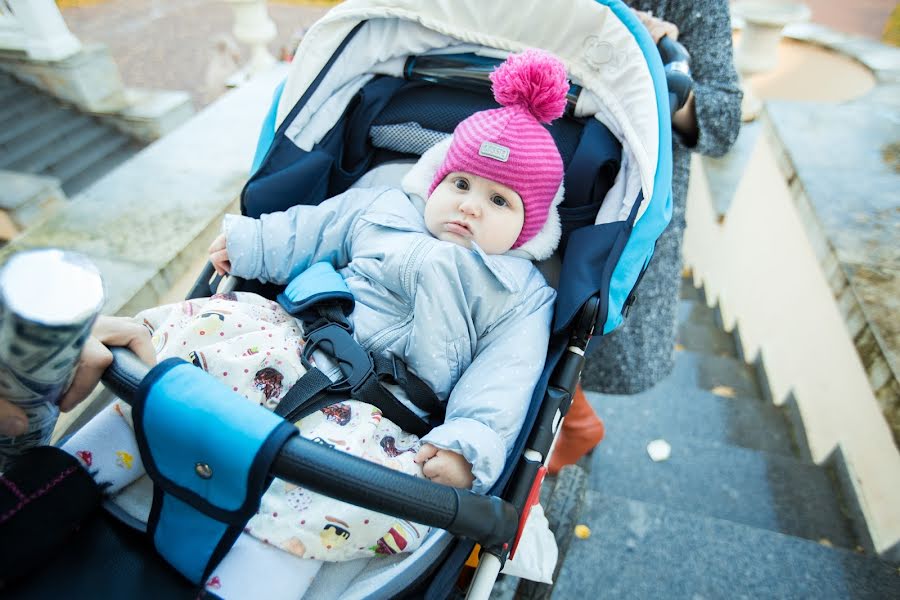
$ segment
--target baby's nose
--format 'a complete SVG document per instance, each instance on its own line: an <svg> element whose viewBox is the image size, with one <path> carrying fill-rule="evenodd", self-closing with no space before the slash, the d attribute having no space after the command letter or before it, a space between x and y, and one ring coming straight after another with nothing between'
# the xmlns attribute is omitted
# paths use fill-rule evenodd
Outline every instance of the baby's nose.
<svg viewBox="0 0 900 600"><path fill-rule="evenodd" d="M467 200L459 204L459 210L463 213L469 215L475 216L479 216L481 211L478 203L470 200Z"/></svg>

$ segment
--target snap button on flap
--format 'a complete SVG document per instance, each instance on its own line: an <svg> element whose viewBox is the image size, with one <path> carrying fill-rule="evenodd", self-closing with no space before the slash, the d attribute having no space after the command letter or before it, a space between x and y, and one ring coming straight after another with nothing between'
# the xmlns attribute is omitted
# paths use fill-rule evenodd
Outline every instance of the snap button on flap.
<svg viewBox="0 0 900 600"><path fill-rule="evenodd" d="M208 464L199 462L195 464L195 471L198 476L203 479L210 479L213 473L211 468Z"/></svg>

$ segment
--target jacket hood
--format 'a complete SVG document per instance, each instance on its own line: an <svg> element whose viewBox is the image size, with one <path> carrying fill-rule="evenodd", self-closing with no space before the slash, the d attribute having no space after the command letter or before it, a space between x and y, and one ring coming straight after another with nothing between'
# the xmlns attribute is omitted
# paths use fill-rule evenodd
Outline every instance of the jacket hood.
<svg viewBox="0 0 900 600"><path fill-rule="evenodd" d="M537 261L548 259L557 248L561 237L561 224L558 210L558 206L564 198L564 184L561 184L551 204L545 224L533 238L521 246L504 254ZM425 152L405 176L401 182L401 188L408 194L418 196L423 202L427 201L429 188L437 173L451 145L453 136L448 134L445 139L437 143Z"/></svg>

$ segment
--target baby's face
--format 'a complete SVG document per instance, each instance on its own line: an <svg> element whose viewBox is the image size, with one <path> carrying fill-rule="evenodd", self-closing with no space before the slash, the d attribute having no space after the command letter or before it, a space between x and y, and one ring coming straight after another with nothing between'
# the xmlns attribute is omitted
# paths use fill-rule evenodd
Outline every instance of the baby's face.
<svg viewBox="0 0 900 600"><path fill-rule="evenodd" d="M425 221L429 232L438 239L455 243L470 248L473 240L486 254L502 254L511 249L522 229L524 221L524 207L520 196L510 188L488 179L465 172L450 172L434 190L425 204Z"/></svg>

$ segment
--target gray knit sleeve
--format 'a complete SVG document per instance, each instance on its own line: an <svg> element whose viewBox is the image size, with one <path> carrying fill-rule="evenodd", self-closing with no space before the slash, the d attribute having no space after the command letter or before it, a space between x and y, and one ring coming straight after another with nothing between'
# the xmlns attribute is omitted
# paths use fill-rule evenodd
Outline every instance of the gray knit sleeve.
<svg viewBox="0 0 900 600"><path fill-rule="evenodd" d="M697 0L690 2L668 2L666 14L661 16L679 27L679 40L691 53L691 67L693 76L698 138L691 150L713 156L721 156L729 150L737 137L740 127L740 109L742 94L733 61L730 15L727 0ZM685 143L677 135L678 143Z"/></svg>

